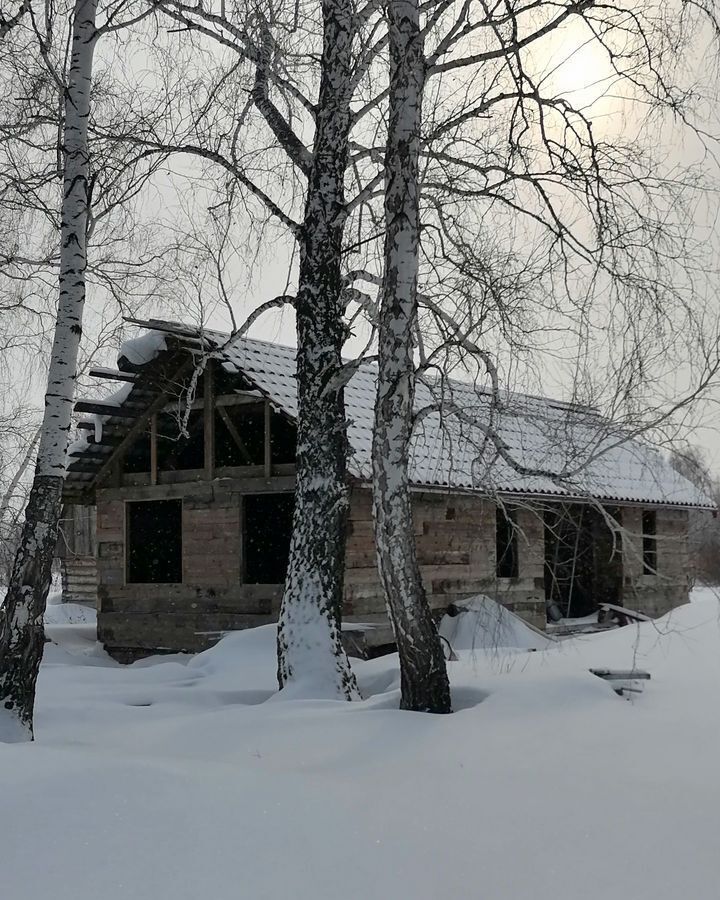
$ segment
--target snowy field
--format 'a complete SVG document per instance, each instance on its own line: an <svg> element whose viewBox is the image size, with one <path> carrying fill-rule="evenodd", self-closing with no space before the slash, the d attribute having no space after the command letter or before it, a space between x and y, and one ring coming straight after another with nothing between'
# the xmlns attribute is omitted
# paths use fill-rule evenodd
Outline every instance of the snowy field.
<svg viewBox="0 0 720 900"><path fill-rule="evenodd" d="M279 699L275 694L273 628L235 634L195 658L156 658L126 668L115 664L95 645L92 623L82 624L83 610L54 608L40 681L35 745L0 744L0 897L4 900L324 900L328 898L546 900L717 900L720 869L720 630L718 601L708 592L659 622L571 640L538 652L508 650L464 652L450 666L456 713L446 718L399 712L395 657L355 665L366 701L357 704ZM620 698L587 668L635 666L651 671L652 681L631 702Z"/></svg>

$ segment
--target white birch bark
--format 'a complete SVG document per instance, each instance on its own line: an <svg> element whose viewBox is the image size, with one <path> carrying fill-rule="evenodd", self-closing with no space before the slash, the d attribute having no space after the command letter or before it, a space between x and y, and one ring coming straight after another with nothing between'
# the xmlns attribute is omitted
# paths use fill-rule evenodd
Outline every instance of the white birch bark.
<svg viewBox="0 0 720 900"><path fill-rule="evenodd" d="M51 570L60 513L85 298L86 243L89 197L88 124L93 57L97 37L96 20L97 0L76 0L73 17L71 58L65 91L63 143L63 196L61 210L59 300L35 473L27 508L24 527L0 621L0 740L7 739L32 739L35 686L44 644L43 618L51 577Z"/></svg>
<svg viewBox="0 0 720 900"><path fill-rule="evenodd" d="M386 172L384 273L378 335L378 377L373 444L373 499L378 566L389 615L395 632L401 667L401 708L440 713L451 712L450 693L444 657L421 578L417 560L408 476L408 455L412 426L414 388L413 331L417 315L417 291L419 248L419 161L424 79L424 55L417 0L390 0L388 7L390 64L390 89L388 135L385 163Z"/></svg>
<svg viewBox="0 0 720 900"><path fill-rule="evenodd" d="M308 695L352 699L360 695L341 641L340 624L344 590L345 536L348 502L346 474L347 442L343 388L332 386L342 366L341 352L344 339L341 260L343 232L346 218L344 188L350 126L350 86L354 29L354 4L349 0L324 0L323 5L324 30L321 80L316 127L301 243L299 287L295 304L298 340L297 373L298 410L295 509L287 577L279 616L278 635L278 680L281 687Z"/></svg>

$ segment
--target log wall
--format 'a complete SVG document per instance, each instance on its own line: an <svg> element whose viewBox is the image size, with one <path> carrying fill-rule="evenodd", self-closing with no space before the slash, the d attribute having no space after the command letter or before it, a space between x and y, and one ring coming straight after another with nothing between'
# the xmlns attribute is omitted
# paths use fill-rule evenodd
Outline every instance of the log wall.
<svg viewBox="0 0 720 900"><path fill-rule="evenodd" d="M521 508L517 510L519 566L519 578L496 578L495 502L477 496L428 493L414 493L413 515L418 557L430 607L439 612L455 601L481 593L490 595L539 628L545 625L545 613L543 571L544 557L543 521L531 509ZM375 564L370 491L360 487L353 492L347 553L345 614L367 621L385 620L384 603Z"/></svg>
<svg viewBox="0 0 720 900"><path fill-rule="evenodd" d="M153 650L198 651L216 640L222 632L275 621L279 608L283 585L242 585L242 500L243 494L292 489L291 476L270 479L250 478L98 490L98 638L119 658L131 658ZM516 578L496 578L495 503L476 496L418 492L414 497L414 526L421 570L431 606L439 613L454 601L480 593L487 593L539 628L545 627L544 571L544 534L542 516L528 506L517 509L519 574ZM623 603L655 616L686 600L688 587L687 512L669 509L657 509L658 576L642 575L641 508L625 507L622 520L627 533L623 541ZM125 501L173 498L183 499L183 584L125 584ZM379 645L392 641L375 564L370 490L360 487L352 492L348 533L345 620L375 624L372 642Z"/></svg>
<svg viewBox="0 0 720 900"><path fill-rule="evenodd" d="M656 574L643 574L642 507L625 507L622 512L623 534L623 604L655 618L665 614L675 607L688 600L691 572L688 537L689 515L687 509L657 508L657 559Z"/></svg>
<svg viewBox="0 0 720 900"><path fill-rule="evenodd" d="M242 561L242 540L241 525L242 493L216 482L211 484L193 483L104 490L98 492L98 638L120 658L125 652L158 650L197 651L214 642L222 632L271 622L276 618L282 591L282 585L245 585L241 583ZM126 584L125 553L125 501L182 498L183 584ZM245 490L288 490L287 478L277 478L269 485L262 480L249 479L239 485Z"/></svg>
<svg viewBox="0 0 720 900"><path fill-rule="evenodd" d="M97 551L96 534L96 507L73 505L65 508L59 524L57 555L60 561L60 568L63 602L73 602L91 606L96 606L98 580L96 562Z"/></svg>

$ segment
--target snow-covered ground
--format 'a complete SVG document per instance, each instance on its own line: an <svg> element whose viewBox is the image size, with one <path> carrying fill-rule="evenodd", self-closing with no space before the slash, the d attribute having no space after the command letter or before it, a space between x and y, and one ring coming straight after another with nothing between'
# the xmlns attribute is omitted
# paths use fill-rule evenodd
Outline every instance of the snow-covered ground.
<svg viewBox="0 0 720 900"><path fill-rule="evenodd" d="M399 712L395 657L354 664L366 701L355 703L283 700L275 694L273 628L235 634L197 658L157 658L124 668L110 661L95 643L92 624L53 624L40 679L35 744L0 744L0 896L5 900L273 900L481 898L485 900L714 900L718 897L720 811L720 626L718 602L706 592L662 621L566 641L541 651L464 651L450 666L456 713L446 718ZM629 702L620 698L587 668L634 666L652 672L646 691Z"/></svg>

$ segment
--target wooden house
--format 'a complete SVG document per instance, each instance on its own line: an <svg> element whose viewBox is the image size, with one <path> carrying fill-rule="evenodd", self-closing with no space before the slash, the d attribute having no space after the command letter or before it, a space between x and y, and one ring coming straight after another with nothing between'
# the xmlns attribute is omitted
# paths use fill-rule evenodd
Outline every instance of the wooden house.
<svg viewBox="0 0 720 900"><path fill-rule="evenodd" d="M94 370L95 376L122 384L114 396L77 402L82 438L73 446L65 493L65 503L97 509L97 601L99 638L118 659L131 659L155 651L197 651L225 632L275 620L285 577L293 508L296 402L294 349L153 320L144 335L123 345L116 370ZM454 601L485 592L539 627L544 627L548 607L568 618L589 615L603 602L621 603L656 617L687 599L689 579L687 537L688 510L712 508L712 503L643 443L623 437L591 409L520 394L495 395L460 381L443 383L448 412L425 414L415 434L410 463L418 554L430 602L439 615ZM374 366L362 365L345 388L351 453L348 476L351 486L344 621L374 625L369 641L382 647L392 642L376 570L370 498L370 445L375 382ZM431 388L418 387L418 408L438 405Z"/></svg>

